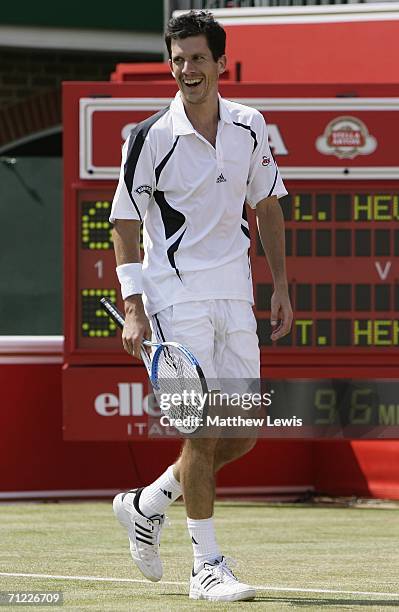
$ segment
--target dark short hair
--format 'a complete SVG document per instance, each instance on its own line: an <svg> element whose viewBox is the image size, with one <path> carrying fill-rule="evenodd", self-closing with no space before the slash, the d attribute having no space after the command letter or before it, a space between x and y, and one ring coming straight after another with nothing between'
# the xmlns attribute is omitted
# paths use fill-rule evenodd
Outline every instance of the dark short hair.
<svg viewBox="0 0 399 612"><path fill-rule="evenodd" d="M217 61L221 56L225 54L226 36L225 31L209 11L199 10L193 10L177 17L172 17L169 21L165 33L165 41L170 59L171 57L171 41L201 35L206 37L208 46L212 54L214 61Z"/></svg>

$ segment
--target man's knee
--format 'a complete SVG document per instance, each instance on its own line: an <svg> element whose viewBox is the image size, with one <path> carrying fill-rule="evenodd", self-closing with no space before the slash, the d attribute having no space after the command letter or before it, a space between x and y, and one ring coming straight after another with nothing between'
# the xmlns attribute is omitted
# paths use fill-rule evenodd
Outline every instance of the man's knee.
<svg viewBox="0 0 399 612"><path fill-rule="evenodd" d="M243 456L253 449L257 441L255 437L251 438L225 438L220 440L216 452L216 469L217 469L230 462Z"/></svg>
<svg viewBox="0 0 399 612"><path fill-rule="evenodd" d="M251 437L247 438L243 438L238 440L239 444L238 448L241 453L240 457L246 454L252 450L255 446L257 441L256 437Z"/></svg>
<svg viewBox="0 0 399 612"><path fill-rule="evenodd" d="M217 439L209 438L211 439L201 438L195 439L186 439L183 450L183 454L190 454L201 455L210 457L214 457L218 441Z"/></svg>
<svg viewBox="0 0 399 612"><path fill-rule="evenodd" d="M244 452L246 453L250 451L255 447L257 442L257 438L255 437L250 437L252 438L247 438L243 440L244 444L243 443L244 448Z"/></svg>

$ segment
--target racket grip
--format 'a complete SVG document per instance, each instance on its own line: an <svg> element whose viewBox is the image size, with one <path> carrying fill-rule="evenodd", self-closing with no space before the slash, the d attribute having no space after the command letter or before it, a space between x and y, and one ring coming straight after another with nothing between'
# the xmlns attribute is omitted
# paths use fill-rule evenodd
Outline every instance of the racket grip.
<svg viewBox="0 0 399 612"><path fill-rule="evenodd" d="M119 310L111 301L104 297L100 301L102 307L118 326L119 328L123 329L125 318L123 314ZM142 341L142 345L151 347L153 344L151 341L144 339Z"/></svg>
<svg viewBox="0 0 399 612"><path fill-rule="evenodd" d="M119 310L111 301L104 297L100 301L102 307L118 326L118 327L122 329L124 325L124 320L125 322L124 316Z"/></svg>

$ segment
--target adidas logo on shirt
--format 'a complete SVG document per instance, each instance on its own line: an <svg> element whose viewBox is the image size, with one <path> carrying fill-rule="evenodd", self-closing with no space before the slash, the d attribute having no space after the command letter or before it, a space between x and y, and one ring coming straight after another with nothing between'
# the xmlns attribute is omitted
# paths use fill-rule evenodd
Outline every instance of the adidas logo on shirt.
<svg viewBox="0 0 399 612"><path fill-rule="evenodd" d="M217 179L216 182L217 183L227 182L225 178L222 173L221 173Z"/></svg>

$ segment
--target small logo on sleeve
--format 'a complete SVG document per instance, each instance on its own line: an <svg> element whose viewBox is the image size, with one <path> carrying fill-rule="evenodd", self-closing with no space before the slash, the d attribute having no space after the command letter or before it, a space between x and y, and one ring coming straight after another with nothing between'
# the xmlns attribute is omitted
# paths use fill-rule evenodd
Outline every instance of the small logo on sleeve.
<svg viewBox="0 0 399 612"><path fill-rule="evenodd" d="M152 190L151 186L147 185L141 185L135 189L135 193L139 194L140 196L142 193L146 193L150 198L152 194Z"/></svg>
<svg viewBox="0 0 399 612"><path fill-rule="evenodd" d="M262 166L268 166L270 164L271 158L269 157L263 156L262 161Z"/></svg>
<svg viewBox="0 0 399 612"><path fill-rule="evenodd" d="M227 181L223 175L222 172L217 179L216 181L217 185L218 183L227 182Z"/></svg>

